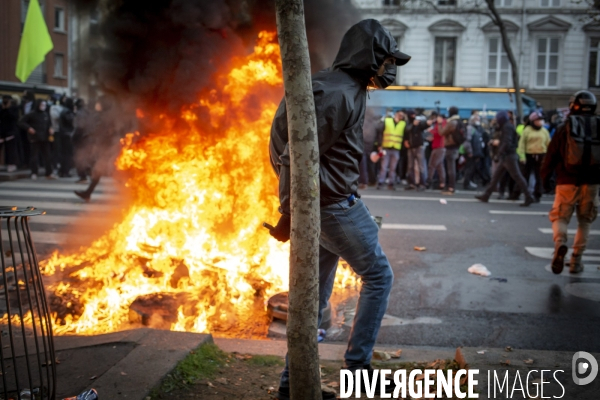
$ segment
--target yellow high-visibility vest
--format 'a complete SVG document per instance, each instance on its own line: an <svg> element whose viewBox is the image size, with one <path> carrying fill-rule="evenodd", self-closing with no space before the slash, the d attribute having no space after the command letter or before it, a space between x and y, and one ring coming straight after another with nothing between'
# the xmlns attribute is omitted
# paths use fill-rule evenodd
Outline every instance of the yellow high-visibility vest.
<svg viewBox="0 0 600 400"><path fill-rule="evenodd" d="M402 120L397 124L395 122L393 118L389 117L385 119L384 123L385 129L384 127L382 148L392 148L398 150L402 149L402 144L406 122Z"/></svg>

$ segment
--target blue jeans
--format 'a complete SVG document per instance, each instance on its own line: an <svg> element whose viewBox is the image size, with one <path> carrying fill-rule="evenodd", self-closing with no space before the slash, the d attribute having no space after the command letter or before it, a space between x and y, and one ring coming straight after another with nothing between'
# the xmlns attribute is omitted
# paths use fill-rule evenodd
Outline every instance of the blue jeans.
<svg viewBox="0 0 600 400"><path fill-rule="evenodd" d="M377 183L381 185L385 183L386 173L389 177L388 182L389 185L394 185L396 176L396 169L398 162L400 158L400 151L394 149L386 148L385 150L386 154L381 159L380 171Z"/></svg>
<svg viewBox="0 0 600 400"><path fill-rule="evenodd" d="M342 257L362 280L362 285L355 315L348 342L348 346L344 358L346 367L361 367L370 363L373 349L383 317L387 307L394 276L389 262L378 241L378 228L363 202L359 198L352 206L346 201L326 206L321 208L321 231L319 257L319 306L318 323L320 324L323 310L327 304L332 292L339 258ZM289 387L289 373L286 356L286 365L281 375L280 387Z"/></svg>

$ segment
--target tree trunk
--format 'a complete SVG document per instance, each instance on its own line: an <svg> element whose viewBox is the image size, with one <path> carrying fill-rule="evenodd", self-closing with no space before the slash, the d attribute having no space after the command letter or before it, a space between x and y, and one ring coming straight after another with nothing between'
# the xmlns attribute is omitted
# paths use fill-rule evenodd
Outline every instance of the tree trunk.
<svg viewBox="0 0 600 400"><path fill-rule="evenodd" d="M291 232L289 305L287 327L287 334L290 380L290 391L292 400L321 400L321 392L317 336L317 322L319 291L318 271L320 227L319 188L319 154L314 101L310 72L310 64L304 17L303 0L276 0L277 26L282 61L288 126L290 159L291 189Z"/></svg>
<svg viewBox="0 0 600 400"><path fill-rule="evenodd" d="M499 29L501 36L503 47L506 52L511 68L513 84L515 91L515 95L517 110L517 117L518 119L517 124L523 120L523 112L522 97L520 85L518 65L512 51L506 30L506 27L496 8L493 0L485 0L488 7L491 13L491 17L492 21ZM524 27L520 28L524 30Z"/></svg>

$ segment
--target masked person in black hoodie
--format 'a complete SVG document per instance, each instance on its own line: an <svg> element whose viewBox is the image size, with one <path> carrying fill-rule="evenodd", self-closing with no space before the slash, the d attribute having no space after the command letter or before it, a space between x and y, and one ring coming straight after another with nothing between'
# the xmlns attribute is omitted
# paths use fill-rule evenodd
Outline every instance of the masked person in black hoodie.
<svg viewBox="0 0 600 400"><path fill-rule="evenodd" d="M21 118L19 122L19 127L27 132L28 138L30 145L30 157L31 179L37 179L38 171L38 160L41 155L45 168L45 174L47 179L54 179L53 174L52 161L50 147L50 141L54 134L51 124L49 113L47 111L47 104L45 100L37 100L33 110Z"/></svg>
<svg viewBox="0 0 600 400"><path fill-rule="evenodd" d="M491 182L486 191L481 195L475 196L475 198L483 202L488 202L489 198L502 177L507 171L518 185L521 192L525 194L525 202L520 205L526 208L536 201L535 200L529 190L527 183L520 171L519 164L519 158L516 152L518 145L519 137L512 122L509 121L509 117L507 111L499 111L496 116L496 120L500 128L501 133L498 154L499 164L493 175Z"/></svg>
<svg viewBox="0 0 600 400"><path fill-rule="evenodd" d="M386 310L393 281L392 269L378 241L378 227L357 194L360 161L363 153L363 126L368 86L384 88L394 82L398 65L404 65L411 58L398 51L397 43L391 34L376 20L370 19L362 21L350 28L344 36L333 66L314 75L312 81L316 112L320 159L320 186L321 228L319 258L319 324L332 291L338 260L342 257L361 278L363 283L345 357L345 367L351 370L371 370L370 363L373 349L383 316ZM284 242L290 238L290 162L285 99L279 106L272 125L270 147L271 162L279 178L279 192L281 217L276 227L270 230L272 237ZM287 366L282 373L278 395L278 399L289 399L289 374ZM324 393L322 398L330 398L331 394Z"/></svg>
<svg viewBox="0 0 600 400"><path fill-rule="evenodd" d="M582 256L585 250L592 222L597 218L599 203L598 196L600 188L600 117L594 115L597 105L596 97L590 92L583 90L573 96L570 103L570 114L566 121L559 126L549 145L541 170L541 177L546 189L549 189L551 179L554 171L556 175L556 191L554 203L549 215L553 228L555 252L552 262L552 269L555 274L560 274L564 267L564 258L568 250L567 244L567 227L575 209L577 213L578 226L573 245L573 251L570 262L570 273L579 273L583 271Z"/></svg>

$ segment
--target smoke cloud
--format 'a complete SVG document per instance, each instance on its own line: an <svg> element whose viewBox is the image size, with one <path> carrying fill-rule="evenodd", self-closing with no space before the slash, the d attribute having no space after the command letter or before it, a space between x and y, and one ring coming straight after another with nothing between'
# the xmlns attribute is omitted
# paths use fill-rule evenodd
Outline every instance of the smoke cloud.
<svg viewBox="0 0 600 400"><path fill-rule="evenodd" d="M104 45L101 55L94 66L102 91L121 101L133 102L139 108L169 113L179 111L183 105L194 103L201 89L210 87L215 73L230 70L230 60L235 56L244 56L251 51L260 30L276 30L274 1L248 0L228 0L219 2L211 0L122 0L100 0L97 4L104 12L101 29ZM348 28L360 19L360 15L348 0L305 0L305 9L307 32L313 72L330 66L334 59L343 35ZM94 0L80 0L83 5L92 6Z"/></svg>

